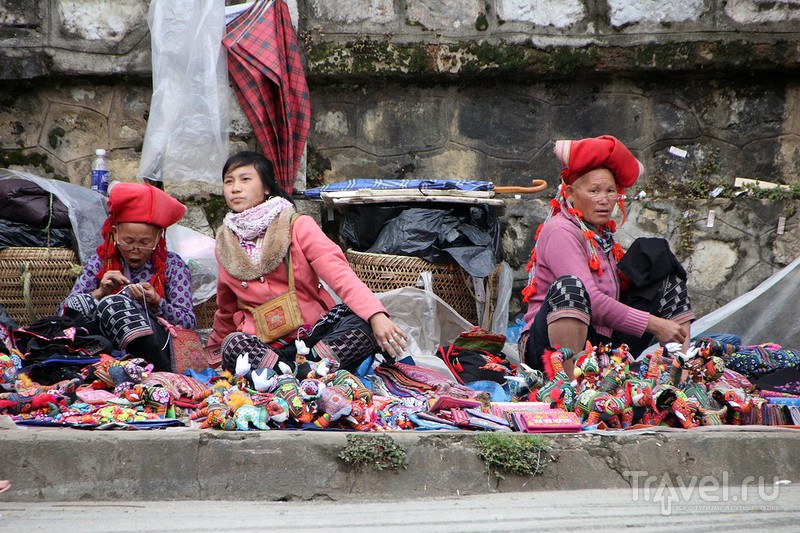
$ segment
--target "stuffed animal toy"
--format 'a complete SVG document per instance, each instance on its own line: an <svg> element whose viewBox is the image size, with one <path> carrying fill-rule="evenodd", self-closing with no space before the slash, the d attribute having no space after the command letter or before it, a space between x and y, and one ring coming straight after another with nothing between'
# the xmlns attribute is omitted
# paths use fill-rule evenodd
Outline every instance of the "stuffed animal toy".
<svg viewBox="0 0 800 533"><path fill-rule="evenodd" d="M252 427L258 430L269 430L268 423L269 418L267 410L264 406L256 406L251 403L245 403L234 410L233 418L235 422L236 429L242 431L247 431Z"/></svg>
<svg viewBox="0 0 800 533"><path fill-rule="evenodd" d="M227 407L230 414L229 420L223 425L222 429L243 431L247 431L252 427L263 431L269 429L267 425L269 418L266 408L262 405L254 405L252 400L249 395L240 392L230 394Z"/></svg>
<svg viewBox="0 0 800 533"><path fill-rule="evenodd" d="M576 383L576 388L579 393L585 390L592 389L596 389L601 376L600 364L594 347L587 341L586 349L577 356L575 360L574 371L574 376Z"/></svg>
<svg viewBox="0 0 800 533"><path fill-rule="evenodd" d="M725 423L727 408L726 406L720 407L709 395L705 385L697 382L688 382L683 389L687 397L689 402L695 405L698 420L702 426L721 425Z"/></svg>
<svg viewBox="0 0 800 533"><path fill-rule="evenodd" d="M366 388L360 379L350 372L345 370L338 370L322 377L321 381L329 385L347 385L352 389L354 398L362 401L368 405L372 404L373 393L370 389Z"/></svg>
<svg viewBox="0 0 800 533"><path fill-rule="evenodd" d="M727 416L726 423L734 425L742 425L744 415L750 412L752 408L752 402L745 391L741 389L724 387L715 387L711 392L713 399L727 408Z"/></svg>
<svg viewBox="0 0 800 533"><path fill-rule="evenodd" d="M126 390L124 397L133 404L140 404L161 417L164 417L173 405L173 399L171 394L164 387L146 386L137 384Z"/></svg>
<svg viewBox="0 0 800 533"><path fill-rule="evenodd" d="M660 383L661 383L662 375L666 372L667 366L665 359L663 356L663 347L659 347L656 351L646 356L643 363L640 367L641 377L651 381L654 383L654 387Z"/></svg>
<svg viewBox="0 0 800 533"><path fill-rule="evenodd" d="M283 398L275 397L264 405L269 417L269 421L279 427L282 427L289 417L289 405Z"/></svg>
<svg viewBox="0 0 800 533"><path fill-rule="evenodd" d="M264 368L252 369L249 362L249 356L245 353L241 353L237 358L234 373L236 377L243 381L245 387L259 392L270 391L274 390L277 385L277 372L270 368Z"/></svg>
<svg viewBox="0 0 800 533"><path fill-rule="evenodd" d="M364 403L363 401L357 399L352 402L352 411L349 417L342 420L342 426L359 431L376 431L379 427L377 421L377 415L374 408Z"/></svg>
<svg viewBox="0 0 800 533"><path fill-rule="evenodd" d="M11 356L4 354L0 354L0 390L4 390L9 391L14 389L18 374L18 370Z"/></svg>
<svg viewBox="0 0 800 533"><path fill-rule="evenodd" d="M608 346L605 351L607 355L605 364L601 366L602 370L602 378L598 388L607 392L613 392L621 388L623 384L630 376L630 364L633 359L626 344L622 344L619 348L611 350Z"/></svg>
<svg viewBox="0 0 800 533"><path fill-rule="evenodd" d="M540 371L532 368L521 361L517 368L517 376L507 376L510 395L513 401L529 401L536 396L538 389L545 384L546 380L545 375Z"/></svg>
<svg viewBox="0 0 800 533"><path fill-rule="evenodd" d="M337 421L341 418L346 418L350 416L353 410L353 391L348 385L344 384L339 385L325 386L321 389L317 405L321 415L313 422L319 427L327 427L332 423ZM348 418L349 423L356 424L357 420Z"/></svg>
<svg viewBox="0 0 800 533"><path fill-rule="evenodd" d="M282 398L288 404L290 417L302 424L308 423L312 421L314 417L313 409L303 400L297 379L292 374L283 374L278 376L277 381L277 386L273 392L275 397Z"/></svg>
<svg viewBox="0 0 800 533"><path fill-rule="evenodd" d="M554 351L546 349L542 359L546 377L550 380L554 379L557 374L562 373L566 376L563 365L564 361L570 360L575 356L571 349L559 349ZM592 346L587 342L588 347Z"/></svg>
<svg viewBox="0 0 800 533"><path fill-rule="evenodd" d="M542 402L549 403L551 408L569 411L573 410L575 402L576 393L573 387L566 379L566 374L562 372L554 379L549 381L538 390L537 395L537 401Z"/></svg>
<svg viewBox="0 0 800 533"><path fill-rule="evenodd" d="M695 413L693 407L684 393L676 387L662 384L657 387L655 391L655 399L657 407L664 415L659 423L676 427L681 426L686 429L692 428L698 425L694 417Z"/></svg>
<svg viewBox="0 0 800 533"><path fill-rule="evenodd" d="M603 391L587 389L578 394L575 404L574 412L582 417L586 425L594 426L603 421L610 427L628 427L631 423L633 415L632 407L627 404L624 398L617 397Z"/></svg>
<svg viewBox="0 0 800 533"><path fill-rule="evenodd" d="M324 383L317 379L311 378L306 378L300 382L299 387L304 400L308 401L317 400L321 395L321 390L327 386Z"/></svg>
<svg viewBox="0 0 800 533"><path fill-rule="evenodd" d="M652 384L649 380L638 379L634 378L627 378L623 386L626 404L632 408L633 412L632 424L645 418L645 413L648 411L654 415L658 415L658 409L655 402Z"/></svg>
<svg viewBox="0 0 800 533"><path fill-rule="evenodd" d="M316 361L309 361L308 357L312 350L307 346L303 340L295 339L296 355L295 361L296 363L295 374L298 378L307 379L305 378L319 379L329 373L338 369L339 363L333 359L323 357Z"/></svg>
<svg viewBox="0 0 800 533"><path fill-rule="evenodd" d="M231 382L226 379L220 379L213 382L213 384L208 388L199 393L195 394L193 397L194 400L202 403L202 401L213 395L223 396L227 394L228 390L232 388Z"/></svg>
<svg viewBox="0 0 800 533"><path fill-rule="evenodd" d="M576 392L563 368L563 361L567 358L572 358L572 351L564 349L557 351L546 351L543 359L546 374L552 378L540 388L537 394L537 401L550 403L551 408L557 408L569 411L573 410L575 403Z"/></svg>
<svg viewBox="0 0 800 533"><path fill-rule="evenodd" d="M722 358L712 354L712 344L707 340L703 341L701 340L693 344L688 351L687 355L680 360L681 367L687 370L689 374L688 379L689 381L706 383L717 380L724 374L725 368L724 360Z"/></svg>
<svg viewBox="0 0 800 533"><path fill-rule="evenodd" d="M212 395L204 399L203 406L190 415L190 420L202 420L199 427L202 429L211 428L217 428L230 427L230 417L228 413L228 408L221 395Z"/></svg>

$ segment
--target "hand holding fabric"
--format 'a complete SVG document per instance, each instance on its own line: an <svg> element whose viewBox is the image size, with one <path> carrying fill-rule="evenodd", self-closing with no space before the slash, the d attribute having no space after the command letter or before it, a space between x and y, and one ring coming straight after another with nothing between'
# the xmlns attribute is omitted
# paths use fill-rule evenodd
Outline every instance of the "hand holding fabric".
<svg viewBox="0 0 800 533"><path fill-rule="evenodd" d="M98 300L115 293L124 286L130 282L119 270L110 270L104 273L97 289L91 293L93 297Z"/></svg>
<svg viewBox="0 0 800 533"><path fill-rule="evenodd" d="M160 304L161 298L153 286L147 282L128 285L127 290L132 298L140 302L144 300L149 308L156 310Z"/></svg>

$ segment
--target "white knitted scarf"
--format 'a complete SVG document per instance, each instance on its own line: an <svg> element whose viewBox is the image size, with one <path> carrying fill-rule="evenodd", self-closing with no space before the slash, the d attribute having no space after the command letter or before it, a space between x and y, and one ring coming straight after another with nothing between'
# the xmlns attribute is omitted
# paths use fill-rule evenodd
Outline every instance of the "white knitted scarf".
<svg viewBox="0 0 800 533"><path fill-rule="evenodd" d="M259 204L240 213L229 212L224 218L223 222L235 235L241 239L250 240L255 240L262 234L263 234L272 222L284 209L293 208L292 203L280 196L275 196Z"/></svg>

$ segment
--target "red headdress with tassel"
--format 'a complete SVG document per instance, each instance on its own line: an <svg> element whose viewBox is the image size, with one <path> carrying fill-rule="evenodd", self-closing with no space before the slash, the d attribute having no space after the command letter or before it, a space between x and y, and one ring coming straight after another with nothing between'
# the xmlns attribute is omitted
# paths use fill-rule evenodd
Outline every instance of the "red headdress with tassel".
<svg viewBox="0 0 800 533"><path fill-rule="evenodd" d="M128 222L149 224L164 229L179 221L186 211L186 207L163 191L151 185L122 182L112 186L109 192L108 205L108 215L101 230L103 241L96 250L101 260L102 267L97 276L99 281L108 270L121 270L122 265L120 256L113 241L113 228L116 224ZM165 240L161 235L152 256L154 272L150 282L162 298L164 297L166 264L167 254Z"/></svg>

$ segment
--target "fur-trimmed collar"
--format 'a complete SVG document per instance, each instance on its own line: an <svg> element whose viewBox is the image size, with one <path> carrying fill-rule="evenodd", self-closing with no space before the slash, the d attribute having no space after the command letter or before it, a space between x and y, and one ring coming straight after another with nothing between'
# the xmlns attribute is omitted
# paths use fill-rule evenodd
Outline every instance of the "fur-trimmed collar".
<svg viewBox="0 0 800 533"><path fill-rule="evenodd" d="M264 237L260 264L254 264L242 248L235 234L224 225L219 229L216 239L216 253L223 268L236 278L245 281L257 279L272 272L285 258L291 242L291 226L292 218L295 214L295 209L284 209L268 227Z"/></svg>

